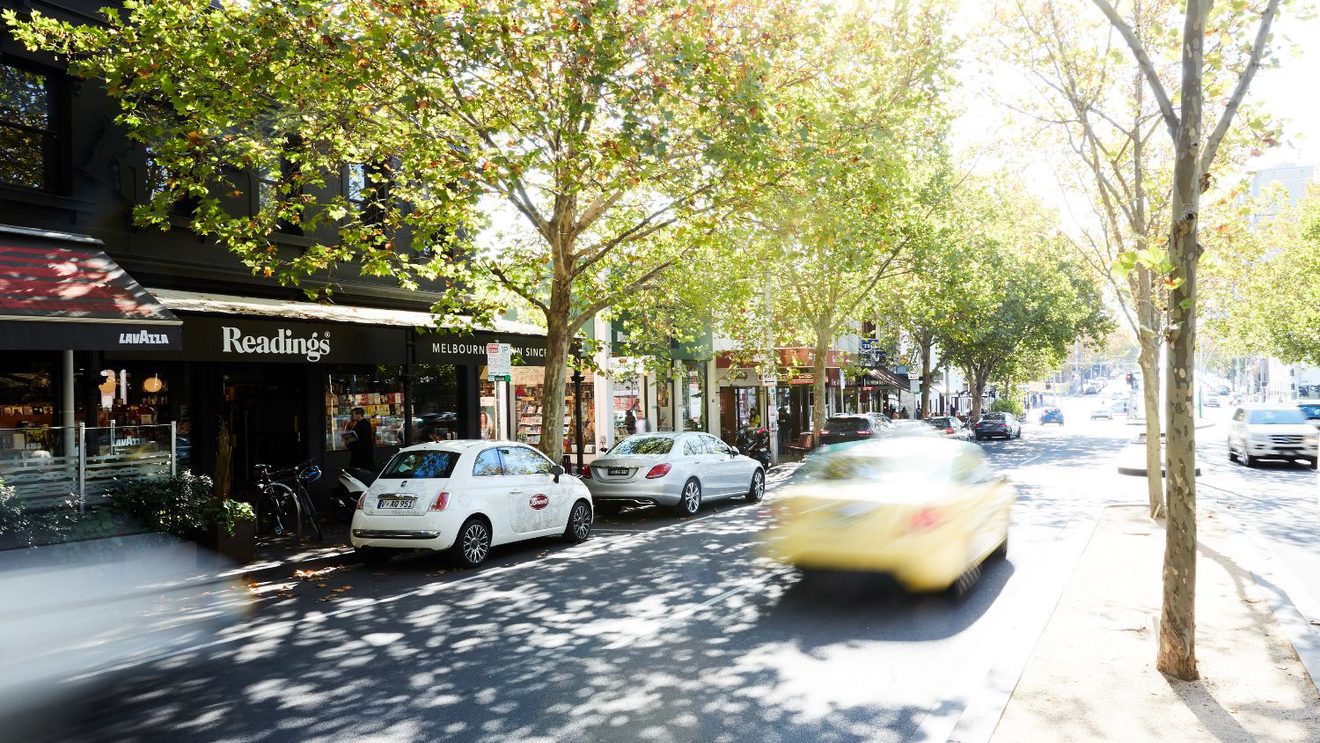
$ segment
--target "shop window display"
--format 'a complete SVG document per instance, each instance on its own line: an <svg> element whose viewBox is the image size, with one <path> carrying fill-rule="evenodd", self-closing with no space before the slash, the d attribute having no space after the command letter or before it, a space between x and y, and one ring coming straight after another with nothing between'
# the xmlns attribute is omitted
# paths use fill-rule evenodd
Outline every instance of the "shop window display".
<svg viewBox="0 0 1320 743"><path fill-rule="evenodd" d="M55 417L55 391L52 386L52 376L55 372L55 364L36 360L9 366L11 370L4 375L5 384L0 385L0 459L23 457L25 452L48 449L48 427L53 425Z"/></svg>
<svg viewBox="0 0 1320 743"><path fill-rule="evenodd" d="M511 380L514 390L515 416L517 426L515 436L517 440L533 445L540 445L545 416L552 413L544 409L544 396L543 391L544 367L515 366L512 371ZM584 454L595 455L595 441L594 375L585 371L582 386L582 402ZM576 448L573 415L574 403L573 386L571 382L566 382L565 402L561 413L565 428L564 453L576 453Z"/></svg>
<svg viewBox="0 0 1320 743"><path fill-rule="evenodd" d="M372 426L377 446L399 446L403 445L405 420L402 381L394 368L342 367L329 373L326 397L326 418L325 445L327 451L346 450L346 443L342 434L351 424L351 412L354 407L362 407Z"/></svg>
<svg viewBox="0 0 1320 743"><path fill-rule="evenodd" d="M412 415L412 441L419 442L455 439L461 434L458 400L458 383L456 366L449 364L419 365L415 368L411 393Z"/></svg>

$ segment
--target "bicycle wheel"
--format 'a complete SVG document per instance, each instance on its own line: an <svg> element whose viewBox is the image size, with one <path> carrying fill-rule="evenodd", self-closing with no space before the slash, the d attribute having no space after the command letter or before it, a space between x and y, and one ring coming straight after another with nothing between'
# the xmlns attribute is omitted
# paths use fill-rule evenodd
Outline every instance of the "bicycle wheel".
<svg viewBox="0 0 1320 743"><path fill-rule="evenodd" d="M303 486L299 485L297 495L299 501L302 505L302 513L308 524L310 524L314 538L318 542L322 540L322 533L318 523L317 512L311 498L309 493Z"/></svg>
<svg viewBox="0 0 1320 743"><path fill-rule="evenodd" d="M264 508L258 510L258 528L264 533L280 536L295 533L298 525L298 513L295 494L288 486L278 483L274 483L265 487L261 501Z"/></svg>

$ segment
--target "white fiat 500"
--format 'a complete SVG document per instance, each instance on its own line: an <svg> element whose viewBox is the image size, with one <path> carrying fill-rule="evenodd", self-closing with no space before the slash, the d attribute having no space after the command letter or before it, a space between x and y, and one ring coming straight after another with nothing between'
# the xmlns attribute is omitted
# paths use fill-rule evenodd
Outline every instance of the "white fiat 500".
<svg viewBox="0 0 1320 743"><path fill-rule="evenodd" d="M381 563L400 550L450 550L457 565L470 568L484 562L492 546L533 538L560 535L573 542L583 542L590 534L593 518L591 492L575 477L564 477L563 469L527 445L509 442L459 440L415 445L398 451L359 500L351 522L350 541L367 563Z"/></svg>

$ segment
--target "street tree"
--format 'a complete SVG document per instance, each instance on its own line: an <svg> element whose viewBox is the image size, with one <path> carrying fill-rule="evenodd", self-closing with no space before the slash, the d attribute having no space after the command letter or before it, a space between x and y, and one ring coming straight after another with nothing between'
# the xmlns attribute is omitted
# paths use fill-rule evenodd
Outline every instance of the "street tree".
<svg viewBox="0 0 1320 743"><path fill-rule="evenodd" d="M163 174L156 197L139 218L164 227L175 202L190 202L190 228L237 253L252 269L289 284L319 281L324 294L327 272L355 265L362 273L396 277L407 287L431 279L446 287L436 315L481 320L495 310L491 287L501 285L541 313L548 332L543 401L547 412L563 408L568 353L573 336L589 318L710 246L709 231L785 164L763 156L770 59L777 48L812 20L781 0L683 0L671 3L433 0L404 3L341 3L324 0L183 1L129 4L108 12L105 24L72 25L34 12L27 23L8 10L5 18L18 40L69 57L74 74L103 80L107 93L121 104L117 124L149 148ZM474 246L466 239L483 226L478 199L497 198L509 203L537 239L500 246ZM563 442L562 416L547 414L540 448L557 459ZM356 163L362 169L352 193L335 187L337 174ZM253 187L262 190L255 214L236 207ZM292 249L277 233L301 231L306 243Z"/></svg>
<svg viewBox="0 0 1320 743"><path fill-rule="evenodd" d="M937 3L892 2L841 11L812 43L818 57L807 81L776 100L774 114L777 127L771 136L778 158L797 166L765 190L748 212L748 249L768 270L775 339L786 343L803 342L811 347L814 396L811 426L818 431L825 419L827 353L838 336L864 316L875 293L886 291L886 280L901 271L896 259L929 232L929 218L938 205L943 169L940 154L948 118L941 101L948 88L949 45L944 33L947 11ZM745 342L758 348L766 334L753 331Z"/></svg>
<svg viewBox="0 0 1320 743"><path fill-rule="evenodd" d="M1023 192L1002 187L998 192L967 186L960 200L966 219L961 238L960 257L949 280L950 291L945 293L949 321L941 323L936 342L943 358L964 371L972 398L971 421L980 417L982 397L992 381L1007 385L1040 375L1063 359L1075 340L1098 341L1113 329L1093 276L1070 259L1064 238L1054 229L1048 216Z"/></svg>
<svg viewBox="0 0 1320 743"><path fill-rule="evenodd" d="M1217 152L1266 53L1280 0L1222 4L1211 26L1212 0L1187 0L1182 18L1180 79L1176 87L1165 84L1148 46L1109 0L1092 0L1126 42L1157 104L1175 153L1170 204L1171 217L1166 276L1169 292L1166 338L1169 348L1166 372L1166 541L1163 596L1157 659L1157 669L1182 680L1198 678L1195 655L1196 494L1195 432L1193 414L1195 380L1197 269L1203 249L1198 240L1201 193L1209 187ZM1213 67L1235 69L1237 78L1230 82L1205 77L1207 42L1216 54ZM1203 111L1206 96L1225 102L1212 128L1203 131Z"/></svg>

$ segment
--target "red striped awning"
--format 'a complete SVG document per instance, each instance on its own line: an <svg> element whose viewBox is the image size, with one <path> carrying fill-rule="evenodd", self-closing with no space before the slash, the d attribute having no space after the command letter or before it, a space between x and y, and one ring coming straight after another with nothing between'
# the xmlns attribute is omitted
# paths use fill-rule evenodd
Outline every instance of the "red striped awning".
<svg viewBox="0 0 1320 743"><path fill-rule="evenodd" d="M181 322L98 247L100 242L75 236L63 236L11 228L0 229L0 350L177 350L180 346Z"/></svg>

